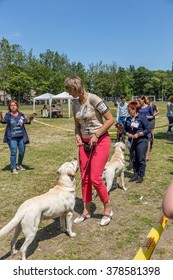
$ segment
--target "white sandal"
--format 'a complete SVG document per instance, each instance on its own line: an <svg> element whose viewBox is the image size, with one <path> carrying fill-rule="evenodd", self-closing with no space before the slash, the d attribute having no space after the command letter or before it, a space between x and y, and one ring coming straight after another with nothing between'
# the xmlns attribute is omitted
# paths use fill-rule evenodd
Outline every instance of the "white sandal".
<svg viewBox="0 0 173 280"><path fill-rule="evenodd" d="M113 215L113 211L111 209L110 215L104 215L101 220L100 224L101 226L105 226L109 224L111 220Z"/></svg>
<svg viewBox="0 0 173 280"><path fill-rule="evenodd" d="M75 225L76 224L80 223L86 220L87 219L91 218L91 214L86 214L88 215L81 214L83 215L78 216L74 221Z"/></svg>

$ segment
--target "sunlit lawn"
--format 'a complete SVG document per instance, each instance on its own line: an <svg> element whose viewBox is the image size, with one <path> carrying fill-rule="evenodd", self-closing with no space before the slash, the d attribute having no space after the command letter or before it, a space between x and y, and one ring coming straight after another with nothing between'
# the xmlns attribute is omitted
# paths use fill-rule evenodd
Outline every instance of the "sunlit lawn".
<svg viewBox="0 0 173 280"><path fill-rule="evenodd" d="M173 171L173 136L166 134L167 127L166 108L166 103L158 103L160 112L159 116L156 120L155 139L154 144L147 167L145 180L140 186L128 182L129 178L132 174L131 170L126 169L125 176L126 185L129 191L125 192L119 189L112 191L110 195L111 203L114 213L113 220L108 227L102 228L99 225L99 220L103 211L102 205L97 198L92 205L94 216L91 220L79 225L74 225L74 230L77 234L77 238L71 239L64 234L60 234L59 226L59 222L47 221L42 222L35 242L30 250L29 259L133 259L140 245L146 238L148 232L152 225L162 215L161 204L164 191L172 179ZM64 104L64 118L45 119L40 117L40 111L43 105L37 105L36 109L38 116L32 124L26 126L30 139L30 143L26 148L24 164L27 170L23 172L19 172L18 176L13 176L9 169L9 150L7 145L2 143L4 132L4 125L0 125L0 228L4 225L12 218L20 204L27 199L35 195L39 195L55 185L57 181L57 177L56 170L63 162L68 161L77 156L77 149L75 144L74 131L74 123L73 118L68 119L67 104ZM164 239L159 243L152 257L158 259L172 259L172 255L165 248ZM77 177L77 196L74 217L82 211L81 193L80 184L80 176L78 172ZM12 234L0 240L1 255L6 254L9 249L9 242ZM27 115L32 113L32 106L21 106L19 109ZM112 141L112 147L115 137L115 130L113 126L110 129ZM114 116L116 112L115 106L111 102L109 105ZM128 166L128 153L126 150L126 166ZM1 107L0 110L6 113L6 107ZM172 225L170 222L167 229L172 230ZM139 200L142 195L144 201ZM143 204L143 202L148 202L148 204Z"/></svg>

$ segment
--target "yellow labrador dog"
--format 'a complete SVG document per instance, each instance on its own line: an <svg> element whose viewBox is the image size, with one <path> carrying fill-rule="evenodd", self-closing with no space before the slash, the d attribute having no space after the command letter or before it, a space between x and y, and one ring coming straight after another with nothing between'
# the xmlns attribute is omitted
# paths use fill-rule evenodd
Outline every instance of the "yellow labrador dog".
<svg viewBox="0 0 173 280"><path fill-rule="evenodd" d="M34 197L25 201L18 209L13 219L5 226L0 230L0 237L5 235L15 228L14 236L11 242L11 253L15 254L19 252L15 248L15 244L20 233L23 232L25 236L25 240L24 243L20 249L21 258L26 260L26 252L28 247L34 239L38 229L41 219L54 219L60 217L61 230L68 233L71 238L77 235L72 231L72 217L75 204L75 188L76 186L75 175L78 169L78 163L76 158L70 162L67 162L60 166L60 167L57 171L60 175L57 185L44 194Z"/></svg>
<svg viewBox="0 0 173 280"><path fill-rule="evenodd" d="M110 161L107 162L104 169L102 177L105 182L107 189L108 193L109 192L115 181L115 187L117 184L126 191L128 189L125 187L124 178L125 162L124 155L124 151L126 148L125 144L122 142L118 142L114 144L114 149L115 147L114 153L111 158ZM94 191L92 199L94 200L97 196L97 192L95 191Z"/></svg>
<svg viewBox="0 0 173 280"><path fill-rule="evenodd" d="M117 184L126 191L127 189L125 186L124 180L125 162L124 155L124 151L126 147L124 143L122 142L118 142L114 144L114 149L115 147L114 153L111 158L109 162L106 163L103 174L103 178L105 181L108 192L109 192L113 185L114 181L116 186Z"/></svg>

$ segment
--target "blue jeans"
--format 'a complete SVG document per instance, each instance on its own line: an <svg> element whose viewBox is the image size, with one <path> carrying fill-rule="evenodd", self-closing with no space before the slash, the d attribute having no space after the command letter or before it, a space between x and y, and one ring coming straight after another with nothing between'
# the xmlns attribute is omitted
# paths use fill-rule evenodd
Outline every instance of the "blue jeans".
<svg viewBox="0 0 173 280"><path fill-rule="evenodd" d="M17 167L16 163L17 153L17 148L19 152L18 159L18 165L22 165L23 160L25 152L25 145L23 139L24 138L18 138L20 139L15 138L17 139L12 139L9 144L10 152L11 152L10 157L10 159L11 169L15 169Z"/></svg>

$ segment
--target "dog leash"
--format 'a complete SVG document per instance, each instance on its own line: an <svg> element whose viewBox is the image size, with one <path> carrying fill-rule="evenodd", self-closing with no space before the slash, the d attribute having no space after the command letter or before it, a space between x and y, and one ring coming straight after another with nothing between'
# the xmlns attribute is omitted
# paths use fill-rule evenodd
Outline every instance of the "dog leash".
<svg viewBox="0 0 173 280"><path fill-rule="evenodd" d="M130 145L129 154L130 152L129 159L129 167L133 166L132 165L131 154L131 150L133 142L133 137L131 143L130 141Z"/></svg>
<svg viewBox="0 0 173 280"><path fill-rule="evenodd" d="M82 181L84 177L86 172L89 165L90 160L92 155L92 151L91 151L86 165L84 171L83 175L80 180L77 186L76 185L76 190L78 188ZM78 160L79 158L79 151L78 153ZM79 160L78 161L79 163Z"/></svg>
<svg viewBox="0 0 173 280"><path fill-rule="evenodd" d="M166 127L173 126L173 122L172 124L169 124L155 127L154 129L156 129Z"/></svg>

